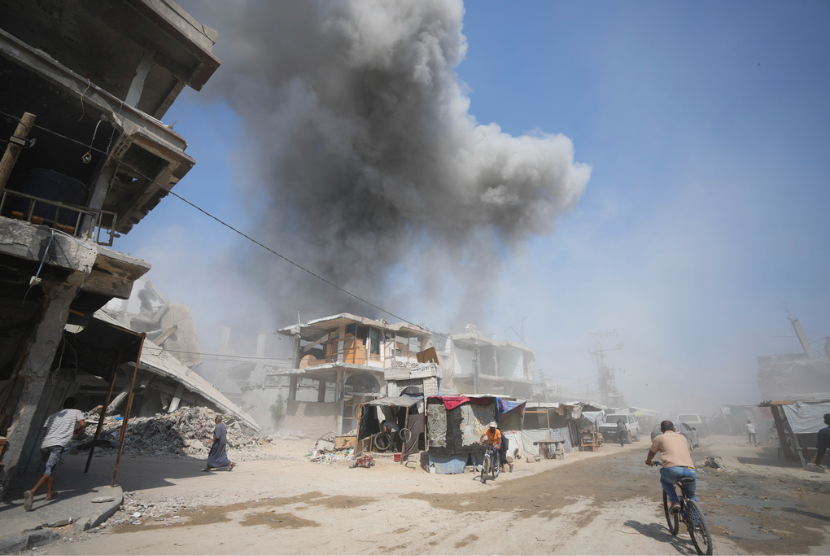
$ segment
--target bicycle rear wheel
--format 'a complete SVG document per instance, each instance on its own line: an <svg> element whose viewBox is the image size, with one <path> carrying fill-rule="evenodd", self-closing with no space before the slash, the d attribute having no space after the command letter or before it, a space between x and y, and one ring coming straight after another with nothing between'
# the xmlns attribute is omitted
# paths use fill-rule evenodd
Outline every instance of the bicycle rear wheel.
<svg viewBox="0 0 830 556"><path fill-rule="evenodd" d="M713 554L713 546L710 532L706 523L700 506L694 500L687 500L686 505L686 523L690 536L698 554L710 556Z"/></svg>
<svg viewBox="0 0 830 556"><path fill-rule="evenodd" d="M490 460L486 455L482 464L481 473L481 478L480 476L481 483L486 483L487 479L487 475L489 472L489 464Z"/></svg>
<svg viewBox="0 0 830 556"><path fill-rule="evenodd" d="M677 513L672 514L670 511L670 503L667 494L664 489L663 494L663 501L664 511L668 527L672 535L677 535L679 528L679 514Z"/></svg>
<svg viewBox="0 0 830 556"><path fill-rule="evenodd" d="M498 452L494 452L493 459L491 460L492 472L494 481L499 475L501 465L500 458Z"/></svg>

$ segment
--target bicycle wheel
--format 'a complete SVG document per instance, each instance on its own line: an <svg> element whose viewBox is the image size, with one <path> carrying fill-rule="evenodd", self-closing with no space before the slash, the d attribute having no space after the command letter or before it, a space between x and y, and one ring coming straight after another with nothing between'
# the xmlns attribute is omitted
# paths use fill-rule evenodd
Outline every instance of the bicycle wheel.
<svg viewBox="0 0 830 556"><path fill-rule="evenodd" d="M393 445L393 437L388 433L378 433L375 437L374 443L376 448L380 451L386 451L390 449Z"/></svg>
<svg viewBox="0 0 830 556"><path fill-rule="evenodd" d="M480 479L482 484L486 483L487 477L487 475L489 471L489 458L485 456L482 464L481 475Z"/></svg>
<svg viewBox="0 0 830 556"><path fill-rule="evenodd" d="M691 500L687 500L686 505L686 523L690 536L698 554L710 556L713 554L713 546L710 532L706 523L701 509L697 502Z"/></svg>
<svg viewBox="0 0 830 556"><path fill-rule="evenodd" d="M668 527L672 535L677 535L679 528L679 517L677 513L673 514L670 511L670 503L667 494L664 489L663 494L663 501L664 511Z"/></svg>
<svg viewBox="0 0 830 556"><path fill-rule="evenodd" d="M409 442L412 436L411 430L404 428L399 431L399 436L404 442L405 443Z"/></svg>
<svg viewBox="0 0 830 556"><path fill-rule="evenodd" d="M492 461L492 471L494 480L499 476L501 464L500 459L498 452L494 452L494 455Z"/></svg>

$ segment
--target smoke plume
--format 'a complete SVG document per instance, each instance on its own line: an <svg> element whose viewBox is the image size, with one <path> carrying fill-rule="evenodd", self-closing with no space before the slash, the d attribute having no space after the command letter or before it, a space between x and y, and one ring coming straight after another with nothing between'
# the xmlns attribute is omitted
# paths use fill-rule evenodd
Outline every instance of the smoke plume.
<svg viewBox="0 0 830 556"><path fill-rule="evenodd" d="M277 250L355 293L394 311L402 306L418 312L423 299L439 303L451 294L465 320L477 317L481 302L497 282L502 265L532 236L552 234L558 216L575 207L589 180L590 168L574 162L573 143L565 136L537 132L517 137L504 133L497 124L480 125L470 113L470 98L454 71L468 48L462 29L464 7L460 1L404 0L400 1L241 2L185 5L199 20L220 32L216 52L223 64L203 93L222 96L242 119L244 132L234 148L242 152L239 177L258 212L258 235ZM351 310L367 316L385 317L265 253L252 251L259 262L245 269L264 283L268 298L284 308L283 318L302 310L311 317Z"/></svg>

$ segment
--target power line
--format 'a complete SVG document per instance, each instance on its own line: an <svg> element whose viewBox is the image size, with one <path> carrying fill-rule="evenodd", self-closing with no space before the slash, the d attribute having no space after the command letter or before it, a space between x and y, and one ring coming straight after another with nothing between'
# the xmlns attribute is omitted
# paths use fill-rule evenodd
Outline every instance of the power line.
<svg viewBox="0 0 830 556"><path fill-rule="evenodd" d="M36 128L101 154L116 161L121 165L133 171L137 174L220 224L290 264L343 293L405 323L421 328L422 327L357 295L343 288L327 279L297 263L236 228L218 217L210 213L176 193L169 188L161 184L154 179L141 173L138 169L114 157L107 152L97 148L91 147L85 143L52 130L38 124L31 124ZM0 111L0 114L13 121L20 121L19 117ZM438 336L448 337L438 333L432 333Z"/></svg>

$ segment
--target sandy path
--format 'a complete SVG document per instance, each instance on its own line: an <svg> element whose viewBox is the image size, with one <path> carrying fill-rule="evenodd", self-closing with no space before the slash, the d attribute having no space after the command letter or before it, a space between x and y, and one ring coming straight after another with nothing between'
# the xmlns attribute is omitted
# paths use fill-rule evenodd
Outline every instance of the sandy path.
<svg viewBox="0 0 830 556"><path fill-rule="evenodd" d="M147 513L177 503L174 515L141 517L142 525L119 524L88 538L46 548L47 552L73 554L290 554L369 553L436 554L453 553L690 554L695 552L687 537L671 537L664 525L657 472L642 465L648 442L623 447L609 446L597 453L571 453L566 460L517 464L515 471L483 486L474 475L433 475L392 464L378 465L370 469L350 469L343 465L314 465L298 459L246 462L232 473L189 473L186 466L202 467L199 461L130 461L137 466L122 481L126 490L137 490L135 499L147 505ZM773 485L790 487L790 494L779 492L767 494L794 500L802 514L782 514L783 509L765 509L753 516L754 508L744 508L723 501L729 494L759 483L755 476L740 470L724 474L704 473L699 494L705 511L715 519L743 519L740 512L775 524L777 542L760 542L741 538L722 524L714 525L716 553L828 553L828 523L821 520L830 499L826 492L799 493L800 484L830 485L821 479L796 479ZM141 474L162 474L167 466L177 465L177 478L145 489L132 489L129 482L141 483ZM725 442L710 442L694 453L696 461L715 451L730 463L739 456L723 455L736 444L733 438ZM289 443L276 447L279 454L297 459L306 447Z"/></svg>

